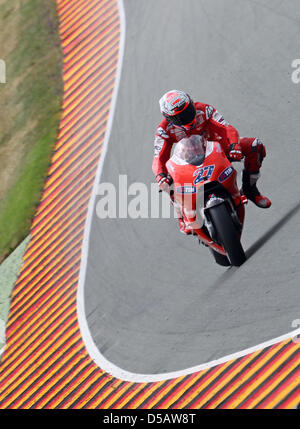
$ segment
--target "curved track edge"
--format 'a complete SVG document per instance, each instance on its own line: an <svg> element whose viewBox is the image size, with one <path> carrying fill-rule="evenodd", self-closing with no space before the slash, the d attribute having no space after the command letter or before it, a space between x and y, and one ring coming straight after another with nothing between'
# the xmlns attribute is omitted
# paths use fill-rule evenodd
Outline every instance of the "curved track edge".
<svg viewBox="0 0 300 429"><path fill-rule="evenodd" d="M235 355L178 373L161 375L150 378L132 379L124 372L114 377L114 367L104 360L99 362L99 353L87 337L82 296L84 272L80 267L85 255L88 237L83 233L89 219L95 184L99 178L109 137L120 74L120 55L124 41L121 34L123 8L122 0L57 0L61 37L64 54L64 77L65 93L60 132L41 203L32 226L31 240L27 248L22 269L13 292L7 331L7 342L0 366L0 408L220 408L293 408L299 402L299 344L291 339L299 330Z"/></svg>

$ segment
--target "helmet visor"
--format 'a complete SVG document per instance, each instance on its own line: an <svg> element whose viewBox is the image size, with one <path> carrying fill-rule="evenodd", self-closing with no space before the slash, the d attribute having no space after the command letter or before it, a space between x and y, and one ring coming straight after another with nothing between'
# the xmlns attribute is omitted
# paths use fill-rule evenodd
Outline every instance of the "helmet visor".
<svg viewBox="0 0 300 429"><path fill-rule="evenodd" d="M190 124L195 118L196 114L196 110L193 102L191 102L183 111L175 115L171 116L168 115L167 118L169 122L175 125L182 126Z"/></svg>

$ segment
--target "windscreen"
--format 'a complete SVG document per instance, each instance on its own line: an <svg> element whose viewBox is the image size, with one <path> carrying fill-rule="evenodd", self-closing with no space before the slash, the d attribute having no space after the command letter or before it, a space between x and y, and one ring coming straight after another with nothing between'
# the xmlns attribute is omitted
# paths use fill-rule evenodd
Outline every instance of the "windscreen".
<svg viewBox="0 0 300 429"><path fill-rule="evenodd" d="M177 143L173 154L186 163L191 164L196 166L200 166L203 162L205 157L205 151L204 142L203 138L199 135L193 135L183 139Z"/></svg>

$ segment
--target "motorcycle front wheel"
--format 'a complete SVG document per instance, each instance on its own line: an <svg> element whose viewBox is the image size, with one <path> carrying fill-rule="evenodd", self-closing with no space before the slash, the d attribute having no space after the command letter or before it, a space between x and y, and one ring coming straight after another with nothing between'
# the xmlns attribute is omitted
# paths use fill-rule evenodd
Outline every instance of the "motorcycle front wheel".
<svg viewBox="0 0 300 429"><path fill-rule="evenodd" d="M246 260L246 256L240 241L240 237L232 218L227 208L224 203L213 207L212 206L209 210L210 215L218 240L223 246L226 252L229 261L232 266L241 266ZM222 258L224 264L225 260L226 259Z"/></svg>
<svg viewBox="0 0 300 429"><path fill-rule="evenodd" d="M216 263L219 265L226 267L231 266L231 264L227 257L227 256L221 254L212 249L210 249L211 252L214 258Z"/></svg>

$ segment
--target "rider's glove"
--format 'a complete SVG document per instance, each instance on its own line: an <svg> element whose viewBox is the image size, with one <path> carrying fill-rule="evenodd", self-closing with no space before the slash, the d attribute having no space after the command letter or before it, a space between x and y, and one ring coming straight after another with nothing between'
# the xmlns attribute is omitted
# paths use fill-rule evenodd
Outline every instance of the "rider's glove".
<svg viewBox="0 0 300 429"><path fill-rule="evenodd" d="M243 159L243 155L242 150L240 144L236 143L229 145L229 156L230 160L235 161L240 161Z"/></svg>
<svg viewBox="0 0 300 429"><path fill-rule="evenodd" d="M156 176L156 180L158 184L161 191L165 191L168 192L170 187L173 182L173 180L170 175L166 175L165 173L161 173Z"/></svg>

